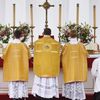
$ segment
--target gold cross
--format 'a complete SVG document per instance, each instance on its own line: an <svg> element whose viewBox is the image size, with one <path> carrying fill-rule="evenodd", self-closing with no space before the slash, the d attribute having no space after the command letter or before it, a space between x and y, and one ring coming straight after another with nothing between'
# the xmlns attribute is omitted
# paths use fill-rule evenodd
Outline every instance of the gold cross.
<svg viewBox="0 0 100 100"><path fill-rule="evenodd" d="M48 26L48 10L50 7L54 7L54 5L50 5L48 1L49 0L46 0L46 1L43 5L39 5L39 7L43 7L45 9L46 13L46 15L45 19L46 17L45 22L45 28L49 27Z"/></svg>

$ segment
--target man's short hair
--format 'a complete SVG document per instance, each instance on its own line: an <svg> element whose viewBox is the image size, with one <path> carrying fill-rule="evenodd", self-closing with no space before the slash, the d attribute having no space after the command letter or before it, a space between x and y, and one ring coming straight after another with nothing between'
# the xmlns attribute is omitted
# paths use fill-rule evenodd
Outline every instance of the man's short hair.
<svg viewBox="0 0 100 100"><path fill-rule="evenodd" d="M21 31L17 29L16 29L14 33L15 38L19 39L21 36Z"/></svg>
<svg viewBox="0 0 100 100"><path fill-rule="evenodd" d="M45 28L43 33L45 34L43 35L51 35L51 29L49 28Z"/></svg>

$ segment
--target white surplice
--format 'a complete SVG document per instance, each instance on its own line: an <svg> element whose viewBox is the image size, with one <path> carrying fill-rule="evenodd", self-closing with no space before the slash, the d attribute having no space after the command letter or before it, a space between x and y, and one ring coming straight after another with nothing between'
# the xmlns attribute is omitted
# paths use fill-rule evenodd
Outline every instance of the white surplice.
<svg viewBox="0 0 100 100"><path fill-rule="evenodd" d="M50 98L54 97L59 98L59 94L58 85L58 78L57 77L53 77L49 78L51 77L47 78L39 77L35 75L34 78L32 90L32 93L35 97L37 95L44 98Z"/></svg>

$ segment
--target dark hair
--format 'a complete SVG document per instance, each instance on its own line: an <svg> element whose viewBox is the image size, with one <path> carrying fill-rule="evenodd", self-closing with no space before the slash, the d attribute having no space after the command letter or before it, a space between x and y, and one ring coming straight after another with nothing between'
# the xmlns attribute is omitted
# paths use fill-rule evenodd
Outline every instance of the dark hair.
<svg viewBox="0 0 100 100"><path fill-rule="evenodd" d="M75 30L72 30L69 35L71 38L76 38L77 36L77 34Z"/></svg>
<svg viewBox="0 0 100 100"><path fill-rule="evenodd" d="M21 31L17 29L16 29L14 33L15 38L19 39L21 36Z"/></svg>
<svg viewBox="0 0 100 100"><path fill-rule="evenodd" d="M51 35L51 29L49 28L45 28L43 34L46 35Z"/></svg>

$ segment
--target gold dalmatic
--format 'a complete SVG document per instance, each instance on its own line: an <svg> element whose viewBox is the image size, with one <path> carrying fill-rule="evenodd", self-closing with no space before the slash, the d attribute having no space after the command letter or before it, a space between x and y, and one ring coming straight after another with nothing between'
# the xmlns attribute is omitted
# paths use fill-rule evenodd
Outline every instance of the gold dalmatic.
<svg viewBox="0 0 100 100"><path fill-rule="evenodd" d="M62 52L62 61L63 71L64 81L65 83L79 81L86 81L87 79L87 53L86 49L85 49L83 44L82 43L74 44L69 44L69 43L65 45Z"/></svg>
<svg viewBox="0 0 100 100"><path fill-rule="evenodd" d="M60 46L59 42L56 41L50 37L43 37L43 38L35 42L34 49L34 67L33 69L35 74L40 77L54 77L59 75L60 63Z"/></svg>
<svg viewBox="0 0 100 100"><path fill-rule="evenodd" d="M10 43L4 51L3 55L4 63L3 67L4 77L4 81L20 81L18 80L22 81L26 81L28 80L28 76L29 62L28 60L30 55L28 49L25 44L21 43L17 44L17 43L15 44L11 43L11 45Z"/></svg>

